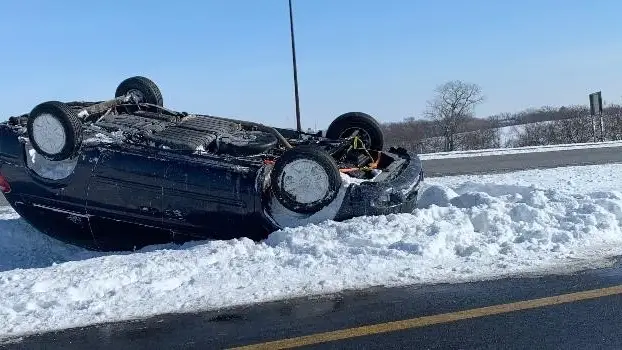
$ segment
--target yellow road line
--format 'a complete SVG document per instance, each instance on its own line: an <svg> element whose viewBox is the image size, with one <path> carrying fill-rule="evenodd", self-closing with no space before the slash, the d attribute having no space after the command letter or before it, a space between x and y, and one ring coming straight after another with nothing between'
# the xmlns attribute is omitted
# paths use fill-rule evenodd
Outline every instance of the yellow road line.
<svg viewBox="0 0 622 350"><path fill-rule="evenodd" d="M267 342L234 348L235 349L285 349L359 337L403 330L453 322L461 320L469 319L549 306L622 294L622 285L610 287L541 298L459 311L377 324L320 333L298 337Z"/></svg>

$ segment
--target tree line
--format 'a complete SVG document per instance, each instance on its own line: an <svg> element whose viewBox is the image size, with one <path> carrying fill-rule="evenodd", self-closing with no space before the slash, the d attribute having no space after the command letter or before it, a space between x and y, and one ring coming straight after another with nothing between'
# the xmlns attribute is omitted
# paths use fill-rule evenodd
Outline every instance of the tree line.
<svg viewBox="0 0 622 350"><path fill-rule="evenodd" d="M424 153L510 147L517 147L589 142L593 141L622 140L622 105L610 104L603 108L602 119L598 116L592 119L588 105L577 105L557 107L544 106L511 113L503 113L483 118L475 117L475 108L486 100L481 88L476 84L456 80L439 85L434 91L433 98L428 101L425 110L419 118L409 117L401 121L382 124L387 146L399 146L418 153Z"/></svg>

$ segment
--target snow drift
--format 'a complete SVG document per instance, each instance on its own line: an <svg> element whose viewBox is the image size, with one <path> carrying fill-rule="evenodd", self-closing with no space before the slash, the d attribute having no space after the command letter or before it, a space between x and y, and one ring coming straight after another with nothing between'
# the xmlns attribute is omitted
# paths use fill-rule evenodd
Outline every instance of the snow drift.
<svg viewBox="0 0 622 350"><path fill-rule="evenodd" d="M341 223L330 221L274 232L265 241L257 243L247 239L199 242L178 247L171 245L147 248L132 254L96 254L62 244L33 231L9 209L4 209L0 232L0 337L80 326L94 323L142 317L163 313L195 311L311 294L336 292L346 289L382 285L390 286L423 283L459 282L498 278L506 276L565 272L608 265L608 258L622 254L622 194L615 189L582 191L567 191L564 170L548 170L547 180L556 174L560 187L542 188L536 185L521 185L506 181L501 185L483 182L477 177L454 179L431 179L421 195L421 208L410 214L357 218ZM606 169L611 176L622 173L622 165L615 171L607 167L591 168L592 176L597 169ZM514 179L543 173L520 172Z"/></svg>

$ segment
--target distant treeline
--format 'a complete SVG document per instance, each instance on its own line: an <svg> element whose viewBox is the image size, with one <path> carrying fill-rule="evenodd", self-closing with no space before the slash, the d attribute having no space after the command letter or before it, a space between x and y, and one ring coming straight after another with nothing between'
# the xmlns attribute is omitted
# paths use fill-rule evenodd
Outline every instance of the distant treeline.
<svg viewBox="0 0 622 350"><path fill-rule="evenodd" d="M423 153L457 150L467 150L506 147L515 147L588 142L593 141L595 136L597 141L622 139L622 105L606 105L603 111L603 134L601 134L600 118L596 117L593 126L588 104L559 107L546 106L539 108L533 108L515 113L505 113L483 118L467 116L454 123L454 134L450 135L452 143L447 143L447 128L442 118L407 118L402 121L383 124L387 146L400 146L416 152ZM502 134L506 137L502 140Z"/></svg>

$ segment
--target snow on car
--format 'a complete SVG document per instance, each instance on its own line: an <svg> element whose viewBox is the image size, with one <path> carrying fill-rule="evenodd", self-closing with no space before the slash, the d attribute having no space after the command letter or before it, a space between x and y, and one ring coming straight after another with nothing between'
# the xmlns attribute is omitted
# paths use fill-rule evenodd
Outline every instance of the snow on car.
<svg viewBox="0 0 622 350"><path fill-rule="evenodd" d="M341 221L359 216L411 212L415 208L423 171L418 156L399 149L383 150L384 139L379 124L369 115L359 112L346 113L336 118L323 135L270 127L249 121L174 111L164 107L162 93L153 81L139 76L123 80L117 88L114 99L97 102L45 102L34 107L30 113L11 118L0 126L0 186L10 204L20 216L42 232L70 243L95 250L131 250L150 244L205 239L226 239L243 236L258 240L281 228L333 220Z"/></svg>

